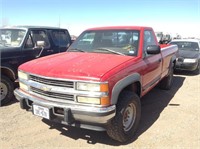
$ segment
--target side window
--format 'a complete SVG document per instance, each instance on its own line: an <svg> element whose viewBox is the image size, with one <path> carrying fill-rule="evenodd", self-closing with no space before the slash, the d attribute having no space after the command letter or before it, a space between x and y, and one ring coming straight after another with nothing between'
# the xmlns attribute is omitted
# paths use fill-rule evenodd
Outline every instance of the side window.
<svg viewBox="0 0 200 149"><path fill-rule="evenodd" d="M144 31L144 40L143 47L143 51L146 55L146 50L147 46L152 45L156 45L156 42L154 36L153 31L149 30L145 30L147 31Z"/></svg>
<svg viewBox="0 0 200 149"><path fill-rule="evenodd" d="M32 33L31 34L34 44L34 46L37 46L37 41L44 41L45 45L45 47L49 47L50 46L49 42L48 37L45 31L41 30L34 30L30 32Z"/></svg>
<svg viewBox="0 0 200 149"><path fill-rule="evenodd" d="M63 30L64 31L60 30L56 30L52 31L52 38L54 42L55 45L61 47L66 47L69 43L70 45L69 35L68 37L68 32L67 32Z"/></svg>
<svg viewBox="0 0 200 149"><path fill-rule="evenodd" d="M30 33L29 35L25 45L25 48L33 48L34 47L34 43L33 43Z"/></svg>

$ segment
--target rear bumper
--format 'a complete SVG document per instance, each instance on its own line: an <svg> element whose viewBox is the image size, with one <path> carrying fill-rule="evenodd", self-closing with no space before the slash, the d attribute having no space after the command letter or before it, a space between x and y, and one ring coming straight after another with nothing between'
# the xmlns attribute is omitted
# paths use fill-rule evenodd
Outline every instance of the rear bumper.
<svg viewBox="0 0 200 149"><path fill-rule="evenodd" d="M15 89L14 92L15 97L20 101L20 105L22 109L27 109L25 110L33 111L33 104L36 105L42 106L47 108L50 109L50 120L58 122L64 124L88 129L100 131L104 131L107 123L110 120L115 116L116 109L115 105L107 107L95 107L82 105L74 104L66 104L48 101L44 99L37 97L31 95L19 89Z"/></svg>

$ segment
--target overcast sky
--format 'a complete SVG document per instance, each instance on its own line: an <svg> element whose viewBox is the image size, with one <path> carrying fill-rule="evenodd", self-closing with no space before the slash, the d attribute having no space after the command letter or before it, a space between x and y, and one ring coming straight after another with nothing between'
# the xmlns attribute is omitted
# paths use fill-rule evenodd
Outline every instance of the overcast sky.
<svg viewBox="0 0 200 149"><path fill-rule="evenodd" d="M71 34L78 35L84 30L91 27L103 26L124 25L138 25L149 26L153 27L155 31L161 31L176 34L174 33L178 33L184 36L193 36L200 37L200 0L0 0L0 26L7 25L29 25L52 26L59 26L68 29Z"/></svg>

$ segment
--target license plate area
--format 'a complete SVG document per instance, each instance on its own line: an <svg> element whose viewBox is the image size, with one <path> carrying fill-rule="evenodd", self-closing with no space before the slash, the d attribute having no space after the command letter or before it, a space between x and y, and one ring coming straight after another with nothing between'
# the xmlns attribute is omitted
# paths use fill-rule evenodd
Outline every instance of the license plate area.
<svg viewBox="0 0 200 149"><path fill-rule="evenodd" d="M33 105L33 114L47 119L50 119L50 109L49 108L37 105Z"/></svg>

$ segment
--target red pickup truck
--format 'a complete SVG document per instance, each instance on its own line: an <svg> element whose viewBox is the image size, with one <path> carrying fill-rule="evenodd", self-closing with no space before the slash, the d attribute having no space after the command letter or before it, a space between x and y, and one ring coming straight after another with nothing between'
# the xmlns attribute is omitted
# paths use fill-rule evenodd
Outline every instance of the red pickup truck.
<svg viewBox="0 0 200 149"><path fill-rule="evenodd" d="M67 125L100 131L107 131L107 134L113 139L122 142L124 142L132 138L134 133L138 127L141 115L141 109L140 98L143 96L159 83L159 86L163 89L170 89L172 84L174 64L176 59L177 46L173 45L158 45L153 29L149 27L122 26L118 27L102 27L89 29L83 32L69 48L67 52L46 57L31 61L21 65L18 70L19 81L20 87L13 92L20 103L21 108L32 111L34 115L40 116L46 119L59 122Z"/></svg>

